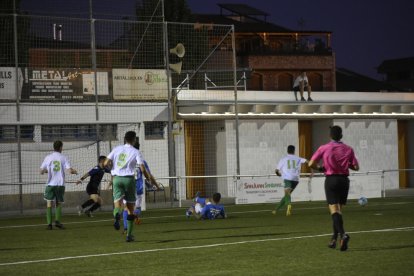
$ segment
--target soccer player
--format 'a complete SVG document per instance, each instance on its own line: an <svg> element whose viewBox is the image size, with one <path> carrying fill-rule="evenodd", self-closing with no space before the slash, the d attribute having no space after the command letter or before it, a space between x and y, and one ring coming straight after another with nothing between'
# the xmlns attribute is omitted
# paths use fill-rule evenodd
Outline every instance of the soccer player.
<svg viewBox="0 0 414 276"><path fill-rule="evenodd" d="M134 221L137 225L141 223L140 214L141 216L141 208L144 190L144 182L147 183L146 178L151 184L153 186L148 188L155 189L159 189L159 185L152 174L146 161L143 160L144 169L143 171L140 165L137 169L136 186L136 193L137 193L134 213L135 217ZM126 207L123 212L124 233L127 229L127 223L128 211ZM140 149L140 145L137 136L137 140L134 146L138 151ZM144 178L145 175L145 180Z"/></svg>
<svg viewBox="0 0 414 276"><path fill-rule="evenodd" d="M341 236L340 245L340 251L347 251L350 237L344 230L342 213L343 205L346 205L349 189L349 169L357 171L359 169L359 165L353 150L351 147L341 142L342 136L342 128L338 126L332 126L330 129L330 135L331 141L328 143L319 147L317 151L313 155L309 163L309 167L325 173L325 192L327 201L333 224L333 233L332 238L328 246L334 249L336 246L338 234ZM319 165L319 160L323 160L323 165Z"/></svg>
<svg viewBox="0 0 414 276"><path fill-rule="evenodd" d="M112 168L111 173L113 177L113 187L114 209L113 213L114 219L114 228L119 231L120 227L120 222L122 207L122 200L125 199L128 211L127 222L127 234L126 241L131 242L135 240L132 234L134 222L134 206L136 199L135 170L136 166L140 166L143 171L144 169L143 160L140 151L133 147L136 141L136 135L135 131L127 131L124 138L126 144L115 147L107 157L104 163L104 167Z"/></svg>
<svg viewBox="0 0 414 276"><path fill-rule="evenodd" d="M40 175L47 173L48 177L46 185L44 194L44 198L47 202L47 210L46 215L48 227L47 225L47 230L52 230L52 203L55 202L55 227L62 229L65 229L61 222L62 204L64 202L65 184L65 170L72 174L77 174L76 170L72 168L70 162L67 157L62 154L63 146L63 142L58 140L53 143L54 152L46 156L40 167Z"/></svg>
<svg viewBox="0 0 414 276"><path fill-rule="evenodd" d="M292 207L291 204L291 194L298 184L299 182L299 178L301 165L308 162L306 159L300 157L295 155L295 146L289 145L287 148L287 155L280 160L275 171L276 175L282 176L284 183L284 191L285 195L284 196L275 210L271 213L276 214L282 207L287 206L286 216L290 216Z"/></svg>
<svg viewBox="0 0 414 276"><path fill-rule="evenodd" d="M221 199L221 193L214 193L212 199L203 198L196 195L196 205L192 206L187 210L186 214L188 218L192 213L197 219L215 219L220 217L225 218L227 217L225 211L223 204L219 204Z"/></svg>
<svg viewBox="0 0 414 276"><path fill-rule="evenodd" d="M86 201L80 206L78 206L78 214L80 215L83 213L92 218L92 213L102 205L102 199L99 193L99 187L103 177L105 173L110 173L110 170L104 167L104 162L106 158L105 156L100 156L98 160L98 164L88 172L81 177L76 183L76 185L82 184L82 181L89 177L91 177L87 185L86 190L90 198Z"/></svg>

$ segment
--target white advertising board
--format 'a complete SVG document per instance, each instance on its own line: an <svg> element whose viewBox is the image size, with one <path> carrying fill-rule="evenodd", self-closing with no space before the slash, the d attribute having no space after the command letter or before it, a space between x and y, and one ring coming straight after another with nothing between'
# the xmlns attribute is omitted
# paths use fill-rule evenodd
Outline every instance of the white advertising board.
<svg viewBox="0 0 414 276"><path fill-rule="evenodd" d="M255 177L251 178L242 178L237 182L236 197L236 204L264 203L279 202L284 195L283 180L278 177L263 178L261 177ZM381 197L382 179L380 174L374 174L370 175L358 175L350 176L350 187L348 199L357 199L363 196L370 198L377 198ZM298 185L292 194L292 201L315 201L326 200L324 188L325 176L315 176L309 181L308 177L301 178Z"/></svg>
<svg viewBox="0 0 414 276"><path fill-rule="evenodd" d="M113 87L113 98L116 100L168 100L168 90L167 75L165 70L147 69L112 69Z"/></svg>
<svg viewBox="0 0 414 276"><path fill-rule="evenodd" d="M0 67L0 99L9 99L16 100L16 68L14 67ZM18 72L18 94L20 98L23 82L23 77L21 69L19 67Z"/></svg>

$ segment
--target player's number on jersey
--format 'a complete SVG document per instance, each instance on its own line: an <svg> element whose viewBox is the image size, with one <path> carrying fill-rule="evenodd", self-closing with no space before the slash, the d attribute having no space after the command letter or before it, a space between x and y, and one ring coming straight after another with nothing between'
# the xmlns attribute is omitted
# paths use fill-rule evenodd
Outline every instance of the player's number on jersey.
<svg viewBox="0 0 414 276"><path fill-rule="evenodd" d="M288 169L294 169L296 168L296 164L295 160L287 160Z"/></svg>
<svg viewBox="0 0 414 276"><path fill-rule="evenodd" d="M127 154L123 153L122 152L119 156L117 163L118 168L119 167L123 167L126 164Z"/></svg>
<svg viewBox="0 0 414 276"><path fill-rule="evenodd" d="M59 161L53 161L53 171L57 172L61 170L61 165Z"/></svg>

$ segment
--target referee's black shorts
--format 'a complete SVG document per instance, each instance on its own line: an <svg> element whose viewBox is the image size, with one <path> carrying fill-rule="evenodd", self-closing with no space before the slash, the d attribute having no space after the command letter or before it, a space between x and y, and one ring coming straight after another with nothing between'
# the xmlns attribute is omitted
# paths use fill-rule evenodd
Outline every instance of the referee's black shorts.
<svg viewBox="0 0 414 276"><path fill-rule="evenodd" d="M339 204L344 205L346 204L349 190L350 182L348 176L344 175L328 175L330 176L326 176L325 183L325 191L326 197L328 204Z"/></svg>

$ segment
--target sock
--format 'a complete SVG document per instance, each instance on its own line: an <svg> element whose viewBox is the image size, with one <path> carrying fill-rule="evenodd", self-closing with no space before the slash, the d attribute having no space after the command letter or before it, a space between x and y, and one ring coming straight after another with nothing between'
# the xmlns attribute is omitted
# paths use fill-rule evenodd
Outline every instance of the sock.
<svg viewBox="0 0 414 276"><path fill-rule="evenodd" d="M95 203L92 199L90 199L86 201L80 206L84 209L89 206Z"/></svg>
<svg viewBox="0 0 414 276"><path fill-rule="evenodd" d="M128 215L127 218L127 236L131 236L132 234L133 227L134 223L135 216L133 215Z"/></svg>
<svg viewBox="0 0 414 276"><path fill-rule="evenodd" d="M124 229L127 229L128 224L127 223L128 215L128 211L124 210L123 213L123 221Z"/></svg>
<svg viewBox="0 0 414 276"><path fill-rule="evenodd" d="M338 236L338 231L336 227L335 223L333 223L333 231L332 240L337 240Z"/></svg>
<svg viewBox="0 0 414 276"><path fill-rule="evenodd" d="M141 207L137 207L134 211L134 213L138 218L141 214Z"/></svg>
<svg viewBox="0 0 414 276"><path fill-rule="evenodd" d="M280 210L283 206L284 207L286 200L286 194L281 200L276 210Z"/></svg>
<svg viewBox="0 0 414 276"><path fill-rule="evenodd" d="M286 197L285 204L287 205L291 204L291 196L292 195L288 194L284 196Z"/></svg>
<svg viewBox="0 0 414 276"><path fill-rule="evenodd" d="M96 203L93 205L92 206L88 211L91 212L95 211L97 209L101 206L100 203Z"/></svg>
<svg viewBox="0 0 414 276"><path fill-rule="evenodd" d="M63 206L59 205L56 207L55 220L56 221L60 222L61 218L62 211L62 207Z"/></svg>
<svg viewBox="0 0 414 276"><path fill-rule="evenodd" d="M114 217L115 219L116 215L120 213L120 208L119 207L115 207L113 211L113 214Z"/></svg>
<svg viewBox="0 0 414 276"><path fill-rule="evenodd" d="M333 213L335 214L332 214L333 223L337 233L338 233L342 236L341 237L343 236L345 232L343 226L343 222L342 215L338 213Z"/></svg>
<svg viewBox="0 0 414 276"><path fill-rule="evenodd" d="M46 216L48 225L52 224L52 209L51 207L47 207L47 209Z"/></svg>

